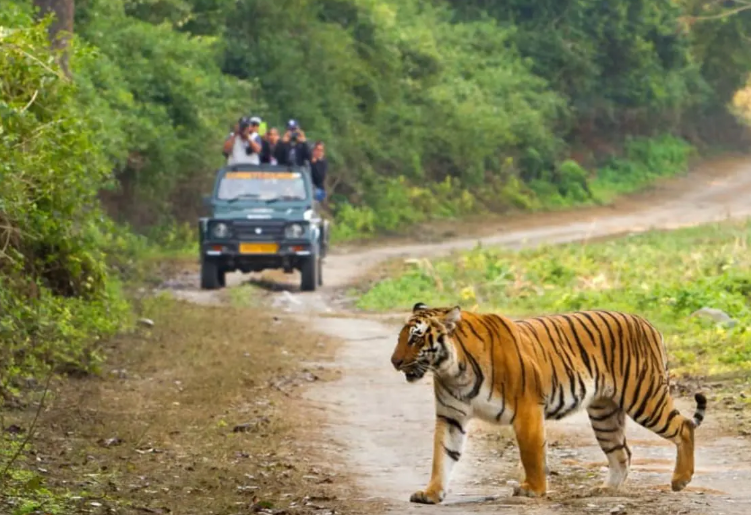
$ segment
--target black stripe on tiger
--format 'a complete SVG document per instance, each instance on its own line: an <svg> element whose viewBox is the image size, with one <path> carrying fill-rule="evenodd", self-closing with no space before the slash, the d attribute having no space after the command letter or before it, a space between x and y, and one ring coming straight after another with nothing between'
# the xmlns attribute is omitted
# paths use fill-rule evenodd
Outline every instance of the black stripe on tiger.
<svg viewBox="0 0 751 515"><path fill-rule="evenodd" d="M458 462L461 456L461 452L448 449L444 444L443 448L445 452L448 456L450 458L454 461Z"/></svg>
<svg viewBox="0 0 751 515"><path fill-rule="evenodd" d="M446 416L442 415L438 415L437 418L443 420L449 427L449 429L453 429L458 430L461 434L465 434L465 431L460 422L453 418Z"/></svg>

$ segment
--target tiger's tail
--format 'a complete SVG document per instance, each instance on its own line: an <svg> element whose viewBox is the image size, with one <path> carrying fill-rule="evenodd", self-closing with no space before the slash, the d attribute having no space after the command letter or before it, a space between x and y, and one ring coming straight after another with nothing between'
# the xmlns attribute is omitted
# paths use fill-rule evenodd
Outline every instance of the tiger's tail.
<svg viewBox="0 0 751 515"><path fill-rule="evenodd" d="M701 393L696 393L694 398L697 404L696 410L694 414L692 422L695 428L699 427L703 421L705 417L705 413L707 405L707 400L705 396Z"/></svg>

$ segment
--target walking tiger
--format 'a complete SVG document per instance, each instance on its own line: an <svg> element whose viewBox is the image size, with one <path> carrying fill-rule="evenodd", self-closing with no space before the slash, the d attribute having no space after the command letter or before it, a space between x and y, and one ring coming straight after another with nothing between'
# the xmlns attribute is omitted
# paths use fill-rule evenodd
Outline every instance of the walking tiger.
<svg viewBox="0 0 751 515"><path fill-rule="evenodd" d="M545 420L563 418L581 409L586 409L600 447L608 458L609 472L603 488L618 489L628 476L631 458L625 435L626 415L677 446L677 457L671 483L673 491L682 490L691 481L694 471L694 431L703 421L707 402L703 393L695 394L697 407L692 419L685 418L675 407L669 389L666 351L660 332L642 317L617 311L593 310L514 320L497 314L465 312L459 306L430 308L418 302L401 330L391 360L393 367L404 373L408 382L415 382L431 371L433 376L436 411L432 472L428 487L411 495L411 502L432 504L440 503L446 494L452 469L461 456L470 419L474 418L514 427L525 477L513 495L543 496L547 493Z"/></svg>

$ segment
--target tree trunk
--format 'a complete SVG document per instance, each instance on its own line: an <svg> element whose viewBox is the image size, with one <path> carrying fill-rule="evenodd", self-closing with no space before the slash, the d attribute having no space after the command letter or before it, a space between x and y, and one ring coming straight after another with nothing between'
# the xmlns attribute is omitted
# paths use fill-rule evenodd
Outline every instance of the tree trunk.
<svg viewBox="0 0 751 515"><path fill-rule="evenodd" d="M49 38L53 49L62 51L59 63L66 75L70 76L69 67L69 56L68 47L70 39L74 29L74 17L75 9L74 0L34 0L34 4L38 9L38 19L44 18L50 12L54 14L55 18L49 28Z"/></svg>

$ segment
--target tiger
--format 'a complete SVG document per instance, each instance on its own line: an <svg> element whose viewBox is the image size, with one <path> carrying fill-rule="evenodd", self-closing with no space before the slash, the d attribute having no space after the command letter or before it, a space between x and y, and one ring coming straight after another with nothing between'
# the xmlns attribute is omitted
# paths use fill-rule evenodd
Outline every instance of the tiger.
<svg viewBox="0 0 751 515"><path fill-rule="evenodd" d="M462 311L460 306L431 308L419 301L399 332L390 363L411 383L418 382L428 371L432 373L436 413L431 476L426 488L411 495L410 502L435 505L444 501L453 467L460 459L467 436L468 424L474 417L496 425L512 425L519 451L523 480L513 488L512 496L543 497L547 495L547 447L544 420L560 420L580 410L586 410L597 440L608 461L608 476L598 491L617 491L628 477L632 455L625 438L626 416L677 446L677 454L671 485L673 491L680 491L690 483L694 473L694 431L704 419L708 399L701 393L695 393L696 409L692 419L685 418L675 407L669 389L667 354L661 333L643 317L614 310L579 311L513 320L499 314Z"/></svg>

